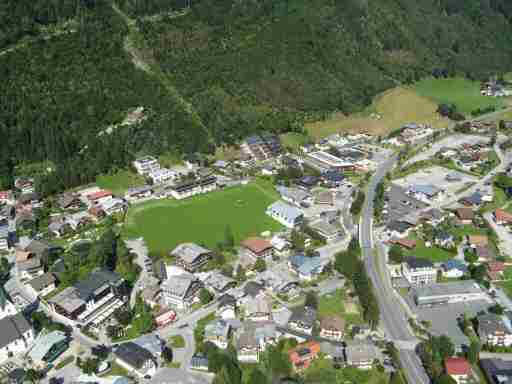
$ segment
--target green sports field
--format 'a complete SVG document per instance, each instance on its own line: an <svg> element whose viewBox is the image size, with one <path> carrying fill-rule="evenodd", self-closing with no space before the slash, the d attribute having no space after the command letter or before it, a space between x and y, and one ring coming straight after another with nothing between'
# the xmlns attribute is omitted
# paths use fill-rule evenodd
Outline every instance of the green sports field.
<svg viewBox="0 0 512 384"><path fill-rule="evenodd" d="M460 112L468 116L474 110L478 108L485 108L490 106L494 106L498 109L504 106L506 102L503 98L497 98L480 95L480 83L476 81L472 81L464 78L459 77L444 79L426 78L414 84L413 89L421 96L429 98L438 103L455 104Z"/></svg>
<svg viewBox="0 0 512 384"><path fill-rule="evenodd" d="M212 248L224 240L226 226L230 225L236 243L252 235L257 235L266 230L276 231L283 228L280 224L269 217L265 213L266 208L277 199L277 194L270 185L262 181L258 181L245 186L234 187L179 201L166 199L152 201L133 206L129 210L124 230L125 237L136 237L143 236L151 252L166 252L183 242L195 242Z"/></svg>

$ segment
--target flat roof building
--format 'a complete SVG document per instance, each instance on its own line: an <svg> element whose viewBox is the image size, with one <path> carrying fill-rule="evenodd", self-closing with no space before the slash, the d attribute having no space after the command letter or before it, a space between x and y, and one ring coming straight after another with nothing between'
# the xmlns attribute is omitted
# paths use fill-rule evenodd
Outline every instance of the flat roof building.
<svg viewBox="0 0 512 384"><path fill-rule="evenodd" d="M415 301L418 306L425 305L434 305L455 303L476 300L485 300L486 296L484 292L474 280L462 280L453 282L431 284L431 285L414 288L413 295Z"/></svg>

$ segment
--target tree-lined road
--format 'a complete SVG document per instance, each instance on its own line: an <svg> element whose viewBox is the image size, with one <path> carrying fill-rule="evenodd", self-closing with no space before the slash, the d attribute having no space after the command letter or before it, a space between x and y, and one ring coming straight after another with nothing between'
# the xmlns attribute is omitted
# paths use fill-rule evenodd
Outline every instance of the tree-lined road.
<svg viewBox="0 0 512 384"><path fill-rule="evenodd" d="M409 326L406 314L395 296L389 279L383 276L386 266L386 260L381 252L374 258L373 225L374 200L377 187L384 177L393 167L397 160L397 155L394 155L379 166L369 183L360 223L360 242L362 250L362 256L369 276L374 286L374 290L379 304L380 312L380 321L386 332L387 339L398 341L396 345L400 352L400 362L409 383L420 384L429 384L430 380L425 371L418 356L412 348L403 348L407 345L414 345L417 341ZM376 247L379 251L382 247Z"/></svg>

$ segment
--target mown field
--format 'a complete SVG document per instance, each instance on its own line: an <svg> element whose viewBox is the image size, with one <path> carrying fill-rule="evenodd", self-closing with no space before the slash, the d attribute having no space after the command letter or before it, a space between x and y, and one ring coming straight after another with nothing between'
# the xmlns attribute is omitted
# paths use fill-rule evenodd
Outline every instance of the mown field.
<svg viewBox="0 0 512 384"><path fill-rule="evenodd" d="M414 84L413 89L421 96L431 99L437 103L455 104L458 110L467 116L474 110L479 108L482 109L487 107L494 106L498 109L502 107L506 104L506 99L483 96L480 93L480 83L477 81L473 81L463 78L459 77L455 78L444 79L426 78Z"/></svg>
<svg viewBox="0 0 512 384"><path fill-rule="evenodd" d="M346 116L342 114L334 114L331 118L321 121L306 124L306 128L310 135L316 138L321 138L337 132L361 132L378 135L385 135L393 130L411 122L424 123L428 123L437 128L444 128L448 126L448 120L440 117L436 112L437 104L428 98L419 95L413 90L401 87L397 87L385 92L375 98L374 102L365 112Z"/></svg>
<svg viewBox="0 0 512 384"><path fill-rule="evenodd" d="M194 242L210 247L214 247L224 240L226 226L230 225L236 243L252 235L257 235L265 230L277 231L283 227L265 214L266 207L274 202L276 194L268 184L259 181L245 186L235 187L179 201L175 200L160 200L152 201L131 207L128 214L124 230L125 237L144 237L151 252L167 252L180 243L187 242Z"/></svg>
<svg viewBox="0 0 512 384"><path fill-rule="evenodd" d="M116 195L123 196L126 191L130 188L144 185L145 181L143 177L128 170L121 170L111 174L99 175L96 180L96 184L101 188L106 189L112 191Z"/></svg>

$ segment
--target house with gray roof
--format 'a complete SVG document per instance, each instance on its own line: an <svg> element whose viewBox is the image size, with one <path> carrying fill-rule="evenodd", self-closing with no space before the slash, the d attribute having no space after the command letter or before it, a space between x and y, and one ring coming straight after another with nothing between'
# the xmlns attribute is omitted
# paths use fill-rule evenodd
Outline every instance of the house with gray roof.
<svg viewBox="0 0 512 384"><path fill-rule="evenodd" d="M56 281L55 277L53 273L47 272L29 281L28 285L35 295L39 297L43 297L47 295L51 292L56 289Z"/></svg>
<svg viewBox="0 0 512 384"><path fill-rule="evenodd" d="M150 352L155 356L160 357L162 353L165 346L165 341L160 338L157 334L146 334L139 337L133 341L134 343L143 348L144 348Z"/></svg>
<svg viewBox="0 0 512 384"><path fill-rule="evenodd" d="M264 293L253 298L249 298L245 303L246 315L246 320L257 321L268 321L272 319L272 305L270 300Z"/></svg>
<svg viewBox="0 0 512 384"><path fill-rule="evenodd" d="M33 257L23 261L15 263L20 277L22 280L30 280L44 274L44 268L40 258L38 257Z"/></svg>
<svg viewBox="0 0 512 384"><path fill-rule="evenodd" d="M382 357L377 347L373 343L366 341L354 341L352 342L347 342L345 350L345 358L347 366L351 366L366 370L371 369L373 365L375 360L380 360Z"/></svg>
<svg viewBox="0 0 512 384"><path fill-rule="evenodd" d="M343 232L340 226L335 224L336 223L331 223L325 220L316 220L316 221L309 223L309 227L325 240L327 242L331 242L339 240L343 237Z"/></svg>
<svg viewBox="0 0 512 384"><path fill-rule="evenodd" d="M306 307L301 308L295 308L292 312L292 314L288 322L288 327L293 330L297 331L301 333L311 335L316 322L317 317L317 313L314 308Z"/></svg>
<svg viewBox="0 0 512 384"><path fill-rule="evenodd" d="M292 229L303 224L304 216L303 211L298 208L284 202L280 201L276 201L267 208L266 214L283 225L287 227Z"/></svg>
<svg viewBox="0 0 512 384"><path fill-rule="evenodd" d="M179 309L185 309L190 307L193 303L198 301L198 294L203 285L197 278L189 274L183 274L181 275L173 276L163 282L161 286L162 290L162 299L167 306Z"/></svg>
<svg viewBox="0 0 512 384"><path fill-rule="evenodd" d="M214 344L218 347L222 349L227 348L229 340L230 326L226 321L221 319L217 319L210 322L206 324L204 332L204 341L210 342Z"/></svg>
<svg viewBox="0 0 512 384"><path fill-rule="evenodd" d="M275 345L280 334L277 330L276 324L272 321L256 322L247 321L243 323L242 327L237 332L236 337L237 357L240 362L251 363L257 363L260 357L260 353L264 351L268 345Z"/></svg>
<svg viewBox="0 0 512 384"><path fill-rule="evenodd" d="M467 302L477 300L486 300L487 298L485 293L474 280L462 280L457 281L418 286L412 290L412 296L415 302L418 306L429 305L451 304L461 302Z"/></svg>
<svg viewBox="0 0 512 384"><path fill-rule="evenodd" d="M132 373L142 378L147 375L151 376L155 374L157 369L157 364L156 357L147 349L133 342L127 342L118 345L113 352L116 363L127 370L130 373Z"/></svg>
<svg viewBox="0 0 512 384"><path fill-rule="evenodd" d="M412 195L415 198L419 200L427 203L442 196L442 189L430 184L421 184L419 185L412 185L408 190L408 194Z"/></svg>
<svg viewBox="0 0 512 384"><path fill-rule="evenodd" d="M2 362L14 355L25 353L33 342L34 338L34 333L32 327L21 313L0 319L0 362Z"/></svg>
<svg viewBox="0 0 512 384"><path fill-rule="evenodd" d="M512 346L512 331L507 323L506 324L502 317L492 313L488 313L477 317L478 327L477 331L481 342L490 346L496 346L507 347Z"/></svg>
<svg viewBox="0 0 512 384"><path fill-rule="evenodd" d="M207 263L211 259L213 252L201 246L194 243L182 243L169 253L170 255L176 258L176 265L180 266L189 272L194 272Z"/></svg>
<svg viewBox="0 0 512 384"><path fill-rule="evenodd" d="M282 200L295 206L299 207L308 207L312 202L312 198L311 194L303 189L291 187L280 186L275 189L280 193Z"/></svg>

